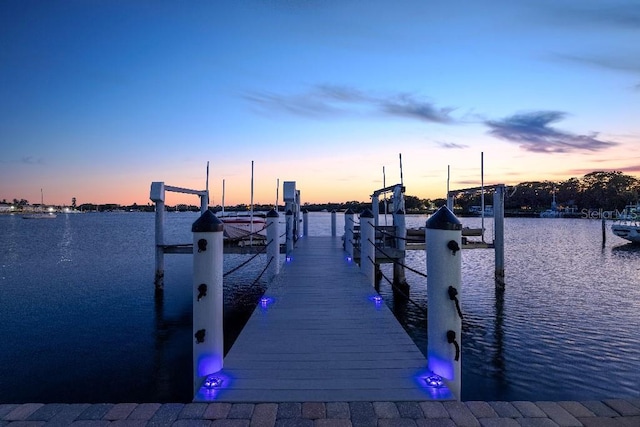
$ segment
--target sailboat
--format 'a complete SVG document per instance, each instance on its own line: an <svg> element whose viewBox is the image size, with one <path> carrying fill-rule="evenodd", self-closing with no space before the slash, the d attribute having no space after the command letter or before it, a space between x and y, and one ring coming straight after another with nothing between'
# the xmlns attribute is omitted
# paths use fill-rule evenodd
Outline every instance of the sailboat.
<svg viewBox="0 0 640 427"><path fill-rule="evenodd" d="M41 188L41 203L39 208L38 211L30 214L26 214L21 217L24 219L52 219L56 218L56 214L52 212L44 212L43 191Z"/></svg>

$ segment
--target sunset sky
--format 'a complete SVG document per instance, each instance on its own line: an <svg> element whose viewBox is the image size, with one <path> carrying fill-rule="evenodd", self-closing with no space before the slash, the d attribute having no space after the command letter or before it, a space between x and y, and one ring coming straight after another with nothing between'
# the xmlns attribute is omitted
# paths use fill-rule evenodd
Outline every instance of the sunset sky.
<svg viewBox="0 0 640 427"><path fill-rule="evenodd" d="M423 198L445 197L448 164L451 169L451 189L480 185L480 152L484 152L484 182L513 184L530 180L563 180L597 170L617 170L640 177L640 2L636 0L225 0L203 1L70 0L3 0L0 4L0 199L23 198L38 204L42 187L47 204L93 203L148 204L151 181L195 189L205 188L206 164L210 160L211 204L220 204L224 179L226 205L250 202L251 164L254 160L255 203L275 202L277 179L296 181L304 202L363 200L383 185L383 166L387 185L400 182L399 152L403 161L403 178L408 194ZM196 196L171 195L166 202L198 204Z"/></svg>

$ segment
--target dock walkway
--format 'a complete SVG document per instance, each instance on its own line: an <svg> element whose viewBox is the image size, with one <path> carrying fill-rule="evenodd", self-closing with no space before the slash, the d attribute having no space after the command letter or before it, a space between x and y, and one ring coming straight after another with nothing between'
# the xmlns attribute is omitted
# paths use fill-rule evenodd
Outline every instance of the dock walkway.
<svg viewBox="0 0 640 427"><path fill-rule="evenodd" d="M290 261L286 263L265 294L270 300L266 307L258 306L224 360L224 368L221 373L224 380L223 388L217 391L215 397L198 394L194 401L241 402L414 401L434 400L433 389L425 386L423 378L428 375L426 359L383 302L376 302L372 299L377 294L355 263L347 259L339 237L304 237L299 239ZM450 392L444 387L435 398L452 399Z"/></svg>

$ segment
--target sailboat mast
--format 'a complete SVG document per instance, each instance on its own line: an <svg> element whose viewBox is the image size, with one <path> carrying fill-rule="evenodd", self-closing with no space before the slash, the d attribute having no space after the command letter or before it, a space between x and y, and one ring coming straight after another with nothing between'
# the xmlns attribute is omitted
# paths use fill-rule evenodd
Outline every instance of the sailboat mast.
<svg viewBox="0 0 640 427"><path fill-rule="evenodd" d="M484 242L484 223L485 211L484 190L484 178L483 157L483 152L481 152L481 222L482 238L482 242Z"/></svg>
<svg viewBox="0 0 640 427"><path fill-rule="evenodd" d="M221 212L222 216L224 216L225 210L225 179L223 179L222 186L222 198L221 202L222 204L222 208Z"/></svg>
<svg viewBox="0 0 640 427"><path fill-rule="evenodd" d="M253 224L254 199L254 162L252 159L251 164L251 181L250 210L250 242L250 246L252 246Z"/></svg>

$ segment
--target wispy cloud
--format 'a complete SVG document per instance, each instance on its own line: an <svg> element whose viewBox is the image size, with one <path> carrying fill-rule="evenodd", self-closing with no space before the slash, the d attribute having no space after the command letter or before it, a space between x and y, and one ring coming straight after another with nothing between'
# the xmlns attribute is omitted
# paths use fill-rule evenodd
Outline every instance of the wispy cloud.
<svg viewBox="0 0 640 427"><path fill-rule="evenodd" d="M597 56L560 54L555 56L563 60L587 65L592 67L603 68L612 70L629 72L634 73L640 73L640 58L635 57Z"/></svg>
<svg viewBox="0 0 640 427"><path fill-rule="evenodd" d="M21 163L28 164L40 165L44 165L45 161L41 158L35 158L32 156L25 156L21 158Z"/></svg>
<svg viewBox="0 0 640 427"><path fill-rule="evenodd" d="M605 26L610 28L629 29L640 29L640 4L635 0L611 0L604 2L572 2L553 2L549 7L536 9L544 14L545 18L564 26L571 25L578 25L592 28L595 26Z"/></svg>
<svg viewBox="0 0 640 427"><path fill-rule="evenodd" d="M423 121L439 123L451 123L454 121L450 115L454 109L449 107L447 108L438 108L431 102L424 100L417 99L408 94L401 94L390 99L384 99L380 101L380 105L383 112L392 115L417 119Z"/></svg>
<svg viewBox="0 0 640 427"><path fill-rule="evenodd" d="M518 114L499 120L489 120L484 123L490 128L489 134L501 139L519 144L526 151L542 153L564 153L580 151L599 151L615 146L616 142L598 139L598 133L593 133L589 135L577 135L553 128L550 124L564 119L567 113L556 111L538 111Z"/></svg>
<svg viewBox="0 0 640 427"><path fill-rule="evenodd" d="M591 7L577 8L572 11L572 15L577 19L595 23L599 23L624 28L640 29L640 3L633 1L625 4L621 3L617 4L607 4L607 2L598 3L598 7Z"/></svg>
<svg viewBox="0 0 640 427"><path fill-rule="evenodd" d="M290 95L285 95L268 92L252 92L244 95L244 98L264 112L281 112L309 117L322 118L335 117L352 114L384 115L407 118L432 123L451 124L457 121L450 115L455 109L450 107L438 107L426 98L406 93L400 93L384 96L376 96L352 87L337 85L324 84L314 86L306 92Z"/></svg>
<svg viewBox="0 0 640 427"><path fill-rule="evenodd" d="M460 144L451 142L437 142L437 143L441 148L450 149L461 149L468 148L469 146L464 144Z"/></svg>
<svg viewBox="0 0 640 427"><path fill-rule="evenodd" d="M265 91L255 92L243 95L246 100L258 107L260 111L270 113L277 112L310 117L325 117L335 115L342 112L340 108L338 108L332 103L322 98L310 96L310 94L287 96Z"/></svg>

